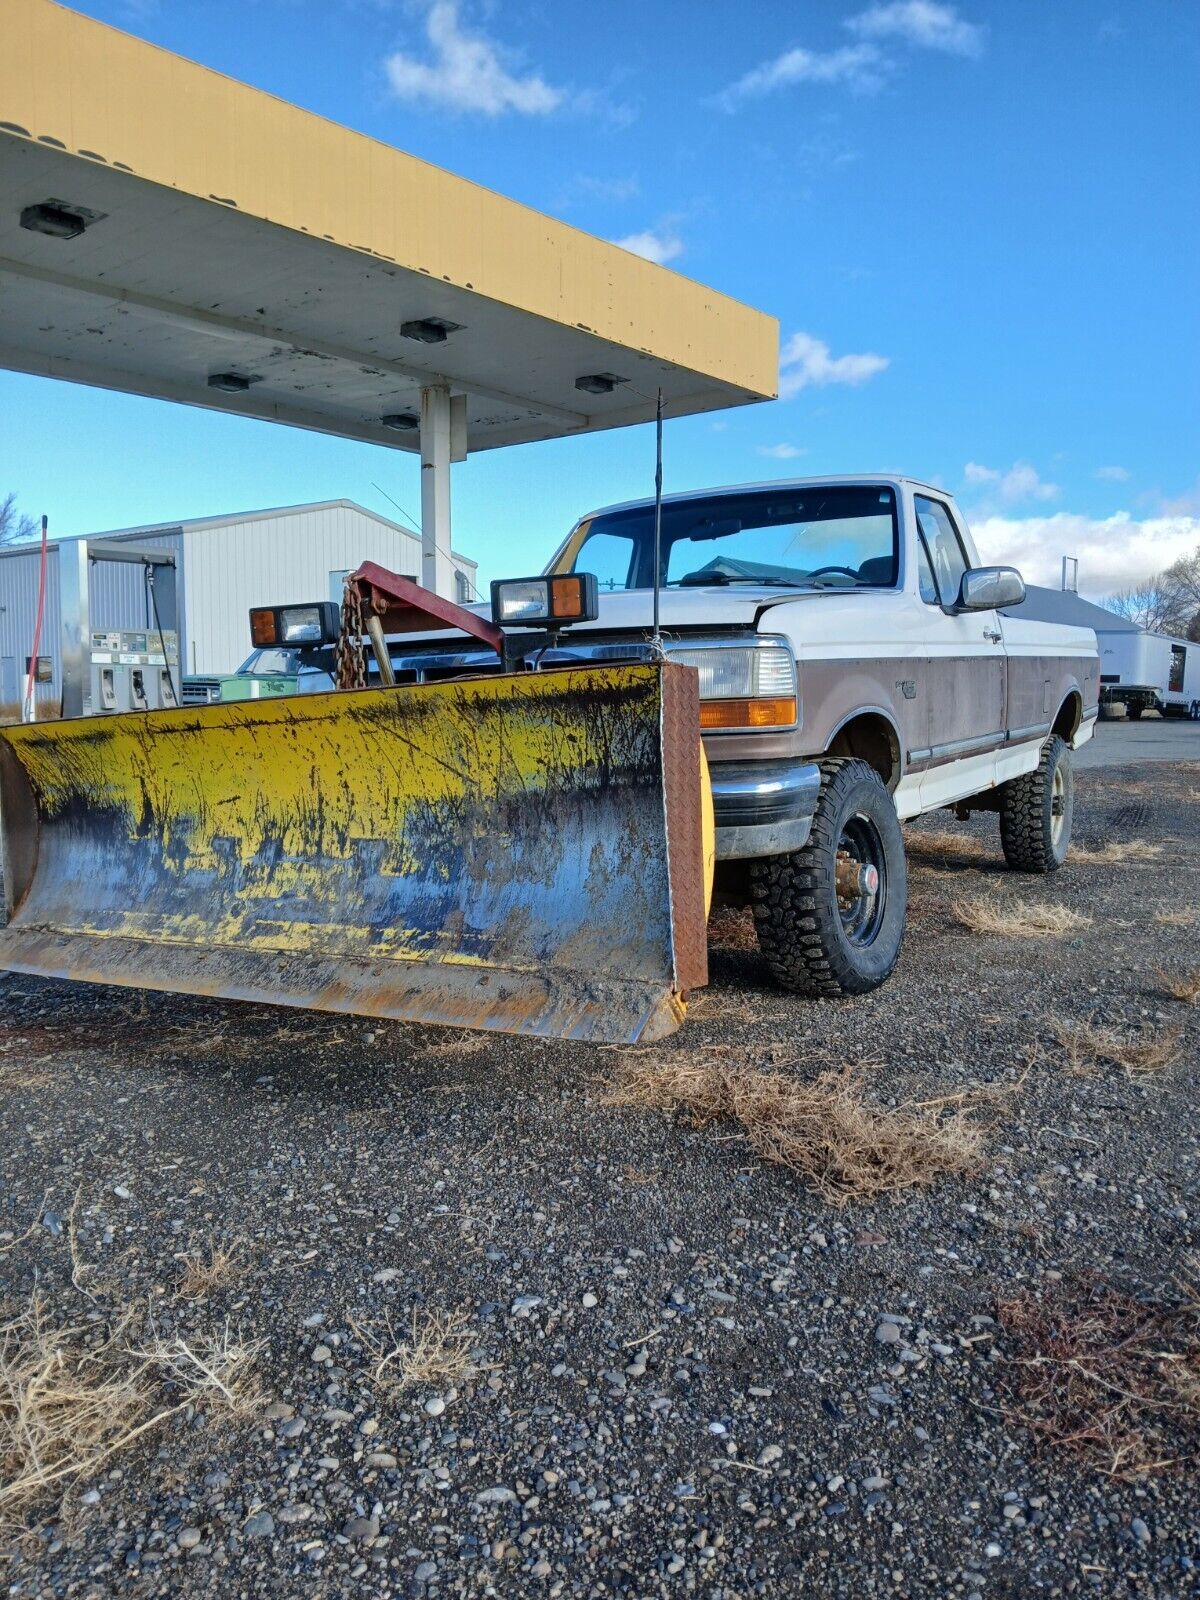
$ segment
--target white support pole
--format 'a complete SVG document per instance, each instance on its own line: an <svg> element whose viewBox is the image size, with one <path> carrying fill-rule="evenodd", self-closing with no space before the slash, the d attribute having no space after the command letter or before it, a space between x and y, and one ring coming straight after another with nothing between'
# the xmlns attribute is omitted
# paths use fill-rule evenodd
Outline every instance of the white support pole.
<svg viewBox="0 0 1200 1600"><path fill-rule="evenodd" d="M443 598L455 599L454 569L451 559L450 469L451 461L451 398L448 386L428 386L421 389L420 428L421 474L422 585Z"/></svg>

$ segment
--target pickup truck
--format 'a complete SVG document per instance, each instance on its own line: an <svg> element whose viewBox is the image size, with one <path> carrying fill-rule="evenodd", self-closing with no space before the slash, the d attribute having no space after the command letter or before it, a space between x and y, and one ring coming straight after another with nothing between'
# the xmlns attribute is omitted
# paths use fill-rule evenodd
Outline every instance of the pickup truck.
<svg viewBox="0 0 1200 1600"><path fill-rule="evenodd" d="M718 892L752 905L762 955L779 983L813 996L865 993L889 977L900 952L906 914L907 876L901 821L941 808L996 811L1005 859L1019 872L1052 873L1067 859L1073 812L1071 752L1094 733L1100 683L1094 632L999 615L1024 600L1024 583L1014 568L981 565L965 521L945 491L902 476L865 476L805 479L666 496L661 507L660 625L666 655L699 670L702 730L715 807ZM611 506L581 518L548 564L547 574L593 573L599 588L598 616L548 644L530 640L530 669L650 655L654 566L654 501ZM408 682L495 669L495 656L465 638L443 638L391 648L397 679Z"/></svg>

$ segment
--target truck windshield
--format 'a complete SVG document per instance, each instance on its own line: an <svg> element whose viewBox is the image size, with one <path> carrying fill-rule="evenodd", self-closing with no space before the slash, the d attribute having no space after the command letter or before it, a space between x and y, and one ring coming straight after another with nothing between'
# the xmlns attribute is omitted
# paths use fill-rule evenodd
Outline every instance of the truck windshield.
<svg viewBox="0 0 1200 1600"><path fill-rule="evenodd" d="M805 588L891 587L897 579L897 522L894 490L876 485L820 485L691 497L663 504L661 538L661 582L668 587L744 584ZM595 573L601 590L635 590L653 586L654 510L652 504L600 515L581 525L561 556L555 570Z"/></svg>
<svg viewBox="0 0 1200 1600"><path fill-rule="evenodd" d="M300 651L293 649L268 648L254 651L242 664L238 669L238 676L274 676L295 674L300 668Z"/></svg>

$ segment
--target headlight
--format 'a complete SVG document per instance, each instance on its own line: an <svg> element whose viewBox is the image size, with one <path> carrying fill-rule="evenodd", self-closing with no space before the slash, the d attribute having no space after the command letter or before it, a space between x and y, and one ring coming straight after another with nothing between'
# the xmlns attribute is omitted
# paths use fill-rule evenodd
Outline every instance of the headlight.
<svg viewBox="0 0 1200 1600"><path fill-rule="evenodd" d="M797 691L795 662L790 649L783 642L753 645L709 647L670 647L667 652L671 660L699 670L700 718L702 730L726 730L793 727L797 720Z"/></svg>
<svg viewBox="0 0 1200 1600"><path fill-rule="evenodd" d="M527 579L497 580L491 583L492 620L499 626L522 623L554 626L595 620L598 614L598 590L596 576L585 573L545 576Z"/></svg>
<svg viewBox="0 0 1200 1600"><path fill-rule="evenodd" d="M339 608L336 603L323 601L304 605L277 607L259 607L250 609L251 641L257 647L271 647L287 644L336 643L340 626Z"/></svg>
<svg viewBox="0 0 1200 1600"><path fill-rule="evenodd" d="M286 644L313 643L324 643L321 611L318 605L282 608L279 614L282 630L282 642Z"/></svg>

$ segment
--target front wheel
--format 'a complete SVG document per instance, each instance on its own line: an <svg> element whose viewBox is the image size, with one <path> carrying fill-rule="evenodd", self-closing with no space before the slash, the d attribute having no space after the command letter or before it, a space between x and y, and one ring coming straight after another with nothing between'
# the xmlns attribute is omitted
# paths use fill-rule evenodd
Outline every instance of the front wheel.
<svg viewBox="0 0 1200 1600"><path fill-rule="evenodd" d="M751 867L752 904L759 945L770 971L784 989L812 996L834 996L866 993L884 983L895 967L903 939L907 900L907 874L903 840L893 801L877 772L860 759L822 761L822 780L809 838L801 850L757 861Z"/></svg>
<svg viewBox="0 0 1200 1600"><path fill-rule="evenodd" d="M1144 707L1139 704L1127 704L1126 709L1127 720L1136 721L1142 717Z"/></svg>
<svg viewBox="0 0 1200 1600"><path fill-rule="evenodd" d="M1006 862L1013 870L1043 874L1058 870L1066 861L1071 839L1073 819L1073 772L1069 749L1061 737L1052 734L1043 747L1038 767L1032 772L999 786L1001 843Z"/></svg>

